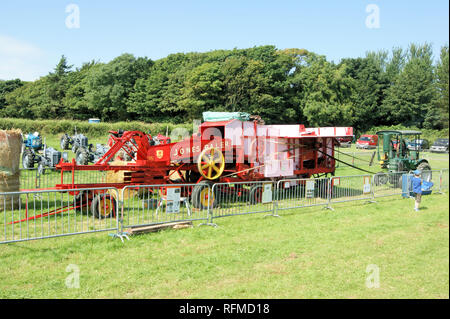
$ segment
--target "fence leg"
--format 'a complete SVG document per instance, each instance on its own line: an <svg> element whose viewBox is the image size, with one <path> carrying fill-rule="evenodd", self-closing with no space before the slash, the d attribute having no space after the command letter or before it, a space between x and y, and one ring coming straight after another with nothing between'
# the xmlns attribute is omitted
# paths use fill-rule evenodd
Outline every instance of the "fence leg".
<svg viewBox="0 0 450 319"><path fill-rule="evenodd" d="M328 209L334 211L334 208L331 207L331 202L332 184L332 178L329 178L328 182L327 191L327 205L322 209Z"/></svg>
<svg viewBox="0 0 450 319"><path fill-rule="evenodd" d="M441 194L444 194L442 190L442 186L443 174L443 170L440 170L439 179L439 192L437 193Z"/></svg>
<svg viewBox="0 0 450 319"><path fill-rule="evenodd" d="M207 215L206 222L201 223L197 226L211 226L217 228L218 226L217 224L213 222L213 207L210 207L209 202L208 200ZM214 191L209 188L209 190L208 199L209 197L210 199L213 192Z"/></svg>
<svg viewBox="0 0 450 319"><path fill-rule="evenodd" d="M282 216L278 215L278 202L276 199L273 203L272 213L270 214L266 214L264 217L270 216L275 217L280 217Z"/></svg>
<svg viewBox="0 0 450 319"><path fill-rule="evenodd" d="M119 238L124 244L124 238L128 240L130 240L129 235L128 233L123 231L123 219L124 205L124 201L122 200L123 201L118 201L118 204L120 208L121 215L119 215L119 209L118 209L116 214L117 224L117 233L113 234L108 234L114 238Z"/></svg>
<svg viewBox="0 0 450 319"><path fill-rule="evenodd" d="M374 191L374 176L376 175L372 175L371 178L371 194L372 199L367 202L371 203L376 203Z"/></svg>

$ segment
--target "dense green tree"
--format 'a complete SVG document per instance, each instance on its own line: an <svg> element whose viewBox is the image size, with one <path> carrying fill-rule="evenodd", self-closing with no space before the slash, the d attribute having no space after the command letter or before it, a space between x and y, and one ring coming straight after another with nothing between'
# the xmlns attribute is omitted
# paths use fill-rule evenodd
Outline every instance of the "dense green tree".
<svg viewBox="0 0 450 319"><path fill-rule="evenodd" d="M387 123L402 124L406 126L413 126L422 127L429 109L432 108L436 95L436 88L434 82L434 77L432 59L432 50L430 44L419 45L411 44L408 49L407 56L407 60L403 69L398 75L393 84L386 90L386 97L383 102L382 114L385 118Z"/></svg>
<svg viewBox="0 0 450 319"><path fill-rule="evenodd" d="M426 127L438 129L445 128L449 128L449 47L444 45L441 49L439 62L437 63L436 70L436 75L437 97L435 107L431 108L427 117L426 122Z"/></svg>
<svg viewBox="0 0 450 319"><path fill-rule="evenodd" d="M384 97L384 91L387 87L387 80L385 74L382 69L382 64L371 58L357 58L355 59L343 59L340 65L345 66L345 76L352 78L352 87L350 96L350 100L353 105L353 124L357 129L364 130L374 126L377 126L384 121L380 116L379 109Z"/></svg>
<svg viewBox="0 0 450 319"><path fill-rule="evenodd" d="M6 94L7 94L14 91L15 89L19 88L24 85L24 81L23 83L20 79L13 79L15 80L0 81L0 116L7 116L8 112L5 113L3 110L7 105L6 98Z"/></svg>
<svg viewBox="0 0 450 319"><path fill-rule="evenodd" d="M0 81L0 115L13 117L86 119L90 117L99 117L105 121L132 120L138 119L148 122L170 122L179 123L201 118L203 111L241 111L261 116L268 123L301 123L311 126L351 125L358 131L365 130L372 126L401 124L429 128L439 128L448 127L448 46L442 48L439 61L433 66L431 46L413 44L406 50L394 47L391 52L384 50L367 53L365 57L344 59L337 65L325 58L303 49L279 49L269 45L244 49L218 50L202 53L193 52L172 54L154 62L146 58L137 58L130 54L124 54L107 63L91 61L74 70L63 55L52 72L36 81L25 84L19 80L9 81Z"/></svg>
<svg viewBox="0 0 450 319"><path fill-rule="evenodd" d="M105 64L99 64L98 67L92 68L87 77L86 81L85 96L90 112L105 120L115 121L133 119L133 116L129 116L127 109L127 100L138 78L147 74L152 63L152 61L146 58L136 58L130 54L124 54Z"/></svg>
<svg viewBox="0 0 450 319"><path fill-rule="evenodd" d="M354 110L350 99L352 84L352 79L346 75L346 65L341 65L337 66L327 61L324 56L320 56L310 53L305 60L305 64L294 73L294 82L301 97L301 110L306 120L306 124L314 126L331 126L338 125L351 126L354 120L353 116Z"/></svg>

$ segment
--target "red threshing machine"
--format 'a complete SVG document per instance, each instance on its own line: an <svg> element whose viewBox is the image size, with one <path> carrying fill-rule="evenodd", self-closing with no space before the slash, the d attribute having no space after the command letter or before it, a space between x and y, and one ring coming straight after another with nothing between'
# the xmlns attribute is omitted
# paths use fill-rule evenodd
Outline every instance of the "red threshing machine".
<svg viewBox="0 0 450 319"><path fill-rule="evenodd" d="M181 196L190 197L194 208L216 207L219 196L210 192L212 183L222 183L230 185L228 192L232 192L232 184L236 182L265 181L275 181L288 178L304 178L325 176L334 173L336 160L334 156L334 147L339 143L335 138L353 136L353 127L336 127L306 128L302 125L264 125L254 121L243 121L235 119L220 122L205 122L199 126L199 132L178 142L171 142L167 136L159 135L155 138L140 131L111 131L109 142L110 149L93 165L77 165L74 159L69 163L61 161L55 168L61 172L61 182L50 189L65 191L74 197L72 204L37 216L28 217L14 223L83 208L90 209L90 213L99 218L113 217L115 213L118 199L111 193L104 190L108 187L138 189L144 185L195 184L195 187L181 187L182 192L190 192ZM79 171L103 171L124 172L121 181L95 183L75 183L75 174ZM252 203L259 202L261 198L262 185L253 184L246 195L253 196ZM111 162L117 157L123 157L125 153L132 160L128 162ZM71 174L71 183L65 183L64 174ZM168 188L156 186L148 189L161 191ZM220 187L221 192L227 191L227 187Z"/></svg>
<svg viewBox="0 0 450 319"><path fill-rule="evenodd" d="M192 190L193 206L199 208L212 204L207 185L214 183L229 183L247 181L274 181L287 178L305 178L334 174L335 168L334 148L337 143L336 137L353 136L353 127L338 127L306 128L302 125L262 125L254 121L242 121L235 119L221 122L205 122L200 125L198 133L179 142L171 143L170 139L160 136L161 143L154 145L150 136L140 131L110 132L113 142L108 152L93 165L77 165L74 160L69 163L61 162L55 167L61 171L61 184L54 185L56 189L81 189L97 187L115 187L119 189L128 186L194 183L198 185ZM74 184L76 171L124 171L123 181L111 183ZM127 153L133 161L119 165L109 164L119 151ZM63 172L72 172L72 183L63 183ZM111 205L105 207L114 207L116 200L109 195L107 199ZM102 216L110 215L108 211L103 211ZM89 200L96 200L95 195Z"/></svg>

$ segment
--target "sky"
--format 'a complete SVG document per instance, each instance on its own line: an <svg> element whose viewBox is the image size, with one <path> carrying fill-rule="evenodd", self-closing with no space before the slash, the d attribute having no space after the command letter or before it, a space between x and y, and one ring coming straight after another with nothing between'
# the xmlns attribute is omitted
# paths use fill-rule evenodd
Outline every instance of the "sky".
<svg viewBox="0 0 450 319"><path fill-rule="evenodd" d="M93 61L108 62L123 53L130 53L136 56L145 56L154 60L179 52L205 52L217 49L247 48L262 45L275 45L278 49L301 48L326 56L328 60L338 62L343 58L364 56L367 51L384 49L390 50L394 47L406 47L411 43L429 43L433 45L435 57L439 55L440 47L449 43L449 5L447 0L347 0L343 1L331 0L271 0L232 0L222 1L206 0L138 1L71 0L9 1L3 0L0 4L0 79L6 80L17 78L28 81L35 80L52 71L62 55L66 56L70 64L79 67L85 62Z"/></svg>

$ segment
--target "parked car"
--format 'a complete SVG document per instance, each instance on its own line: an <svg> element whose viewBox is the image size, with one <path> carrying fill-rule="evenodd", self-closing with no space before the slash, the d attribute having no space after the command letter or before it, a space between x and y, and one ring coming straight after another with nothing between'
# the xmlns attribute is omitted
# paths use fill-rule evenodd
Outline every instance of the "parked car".
<svg viewBox="0 0 450 319"><path fill-rule="evenodd" d="M421 151L428 150L430 146L429 143L429 141L425 139L419 139L414 141L412 141L408 143L407 148L411 151Z"/></svg>
<svg viewBox="0 0 450 319"><path fill-rule="evenodd" d="M340 145L339 146L339 147L344 148L351 147L352 141L353 141L353 137L352 136L349 136L345 137L338 137L336 138Z"/></svg>
<svg viewBox="0 0 450 319"><path fill-rule="evenodd" d="M449 152L449 139L442 138L438 138L433 144L430 149L431 152L438 152L440 153Z"/></svg>
<svg viewBox="0 0 450 319"><path fill-rule="evenodd" d="M361 135L359 139L357 140L356 144L356 148L359 149L375 149L377 146L378 140L378 136L376 135Z"/></svg>

